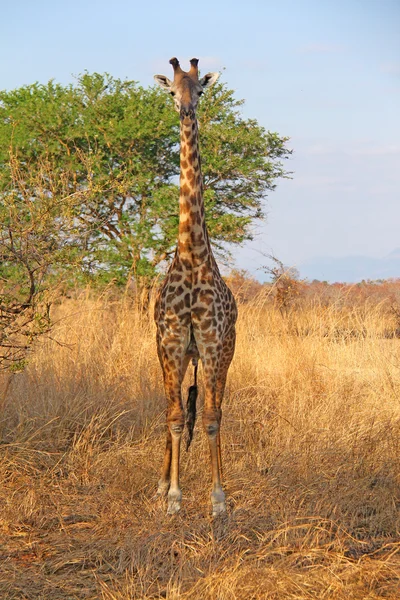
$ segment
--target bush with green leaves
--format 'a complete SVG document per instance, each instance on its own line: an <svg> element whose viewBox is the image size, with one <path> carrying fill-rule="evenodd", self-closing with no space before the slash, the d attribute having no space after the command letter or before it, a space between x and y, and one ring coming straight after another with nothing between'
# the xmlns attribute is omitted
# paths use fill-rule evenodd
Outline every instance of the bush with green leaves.
<svg viewBox="0 0 400 600"><path fill-rule="evenodd" d="M170 98L156 88L145 89L132 81L124 81L96 73L81 75L74 84L63 86L52 81L45 85L35 84L0 93L0 193L21 193L7 165L11 152L18 165L20 180L24 181L25 195L36 203L38 175L41 180L41 191L52 198L54 219L73 218L74 238L83 252L81 268L83 272L103 281L125 282L128 276L152 278L161 264L171 258L176 242L178 226L179 120ZM266 131L254 120L243 119L240 102L223 82L214 86L203 98L198 111L207 221L211 239L218 252L226 243L235 244L251 238L251 224L263 216L263 198L275 187L277 178L287 176L282 162L290 153L286 146L287 139ZM71 243L68 235L58 240L57 251ZM64 198L78 198L79 202L64 204Z"/></svg>
<svg viewBox="0 0 400 600"><path fill-rule="evenodd" d="M0 315L21 314L36 302L43 302L58 284L89 281L93 284L102 285L113 282L123 285L134 280L139 286L147 286L172 258L176 244L179 216L179 115L174 111L172 100L156 87L144 88L133 81L116 79L107 74L85 73L67 86L51 81L43 85L37 83L0 94ZM198 112L207 225L215 251L226 255L232 245L251 239L253 221L263 218L263 202L267 193L273 190L279 177L287 177L283 162L290 154L286 138L267 131L254 120L244 118L241 111L242 101L223 83L217 83L202 99Z"/></svg>

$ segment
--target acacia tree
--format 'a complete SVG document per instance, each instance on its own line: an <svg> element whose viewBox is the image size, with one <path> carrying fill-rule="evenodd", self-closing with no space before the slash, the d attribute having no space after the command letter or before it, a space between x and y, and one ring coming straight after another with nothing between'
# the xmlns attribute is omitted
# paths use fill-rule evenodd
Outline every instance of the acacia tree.
<svg viewBox="0 0 400 600"><path fill-rule="evenodd" d="M82 250L78 273L103 281L126 282L128 275L142 281L153 278L164 262L170 260L175 246L178 228L179 120L170 100L157 88L145 89L132 81L124 81L105 75L85 73L73 84L63 86L52 81L45 85L35 84L0 93L0 193L13 191L18 195L10 168L3 167L9 162L10 147L18 162L20 181L24 181L25 197L37 202L37 175L43 171L43 164L52 177L41 177L41 195L50 197L57 208L53 214L59 224L66 219L63 198L79 198L79 202L68 204L68 226L73 228L74 248ZM202 101L199 111L207 222L211 239L217 251L223 249L225 243L235 244L251 238L251 223L263 217L262 201L267 192L274 189L277 178L288 176L281 163L290 153L286 146L287 139L266 131L254 120L244 120L240 111L243 101L235 99L233 91L222 83L214 86ZM71 250L71 235L66 234L56 239L55 248Z"/></svg>
<svg viewBox="0 0 400 600"><path fill-rule="evenodd" d="M0 93L0 363L20 368L33 340L49 328L49 305L62 282L85 278L105 284L111 280L124 284L131 277L145 286L172 257L178 232L179 119L170 100L157 88L145 89L132 81L122 81L107 75L85 73L73 84L62 86L51 81L45 85L35 84ZM287 139L266 131L255 121L243 119L241 112L242 103L225 84L216 84L202 100L198 113L201 130L201 147L205 190L206 218L211 240L217 251L226 250L226 243L235 244L251 238L251 223L263 216L262 203L264 196L275 187L277 178L287 176L282 162L290 153L286 146Z"/></svg>

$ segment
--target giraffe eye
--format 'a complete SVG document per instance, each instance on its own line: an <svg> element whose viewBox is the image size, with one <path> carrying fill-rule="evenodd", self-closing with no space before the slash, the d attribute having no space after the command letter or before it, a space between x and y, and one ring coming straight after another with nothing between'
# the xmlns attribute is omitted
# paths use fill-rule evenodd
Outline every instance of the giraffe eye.
<svg viewBox="0 0 400 600"><path fill-rule="evenodd" d="M169 93L173 96L175 96L175 92L173 91L172 91Z"/></svg>
<svg viewBox="0 0 400 600"><path fill-rule="evenodd" d="M200 97L203 93L203 90L199 90L198 94Z"/></svg>

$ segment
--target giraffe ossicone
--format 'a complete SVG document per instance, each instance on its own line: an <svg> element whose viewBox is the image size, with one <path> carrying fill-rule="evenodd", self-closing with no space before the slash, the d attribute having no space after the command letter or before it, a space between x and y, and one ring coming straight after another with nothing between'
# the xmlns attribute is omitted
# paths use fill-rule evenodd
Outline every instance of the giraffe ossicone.
<svg viewBox="0 0 400 600"><path fill-rule="evenodd" d="M192 58L189 72L182 71L178 59L174 58L169 61L175 71L173 81L162 75L155 75L156 82L173 96L175 107L180 115L180 181L178 242L175 255L155 302L155 318L157 333L157 350L163 373L165 393L167 400L167 440L158 493L168 495L168 513L172 514L180 510L182 495L179 484L179 468L180 446L185 420L181 389L183 379L190 360L195 366L195 385L190 388L187 410L187 421L189 433L188 446L193 432L197 391L196 375L198 360L202 363L205 393L203 413L203 425L208 437L211 459L212 483L211 501L214 517L226 510L225 495L222 486L220 431L222 412L221 408L228 370L234 354L237 310L234 298L221 276L211 248L205 217L196 110L201 93L218 79L219 73L210 73L199 79L198 70L198 59Z"/></svg>

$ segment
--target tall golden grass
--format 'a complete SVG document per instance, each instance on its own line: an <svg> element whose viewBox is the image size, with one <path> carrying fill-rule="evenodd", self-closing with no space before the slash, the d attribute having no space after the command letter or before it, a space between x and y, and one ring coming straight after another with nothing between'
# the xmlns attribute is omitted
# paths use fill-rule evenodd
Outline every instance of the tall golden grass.
<svg viewBox="0 0 400 600"><path fill-rule="evenodd" d="M353 306L312 304L282 315L263 291L255 300L240 307L237 350L230 372L224 404L222 435L225 486L229 513L213 521L210 515L210 471L208 449L199 418L190 452L182 454L182 510L177 516L167 516L164 500L153 500L164 448L165 410L161 372L157 361L151 312L140 312L129 300L83 294L63 302L54 312L56 324L50 337L38 343L24 372L2 379L0 494L0 598L5 599L192 599L371 599L400 597L399 513L400 485L400 340L394 337L398 324L384 303ZM191 371L184 385L191 384Z"/></svg>

